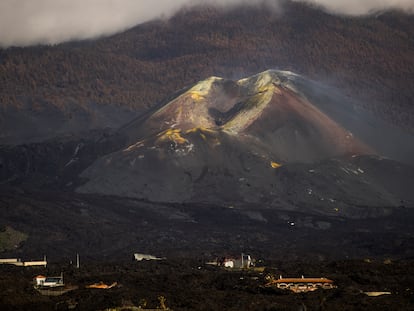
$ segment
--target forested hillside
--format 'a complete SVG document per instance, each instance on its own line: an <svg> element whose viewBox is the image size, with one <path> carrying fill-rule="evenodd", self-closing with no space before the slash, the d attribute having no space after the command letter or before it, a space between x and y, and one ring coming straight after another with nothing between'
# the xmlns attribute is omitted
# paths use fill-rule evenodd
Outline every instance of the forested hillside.
<svg viewBox="0 0 414 311"><path fill-rule="evenodd" d="M306 4L286 2L282 11L275 12L266 7L240 7L224 11L214 8L201 7L184 10L168 20L160 20L140 25L126 32L109 37L88 41L68 43L54 46L41 46L25 48L9 48L0 52L0 120L7 120L9 111L28 111L36 117L51 110L58 110L66 119L79 118L80 112L89 116L97 112L90 107L122 107L127 111L142 112L177 90L212 75L238 78L272 68L294 71L339 87L352 97L361 99L364 106L386 120L404 127L414 129L414 107L412 103L414 96L414 16L398 12L390 12L364 17L350 17L331 15ZM105 118L99 118L91 127L117 126L128 117L105 123ZM1 130L6 131L3 124Z"/></svg>

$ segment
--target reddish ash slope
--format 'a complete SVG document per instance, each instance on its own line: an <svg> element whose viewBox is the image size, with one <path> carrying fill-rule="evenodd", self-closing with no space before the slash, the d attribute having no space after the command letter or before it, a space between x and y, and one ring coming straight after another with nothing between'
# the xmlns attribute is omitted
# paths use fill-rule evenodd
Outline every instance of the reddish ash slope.
<svg viewBox="0 0 414 311"><path fill-rule="evenodd" d="M272 146L272 150L284 161L300 161L309 162L323 158L328 157L347 154L371 154L375 153L372 149L353 136L353 134L345 129L305 99L301 98L290 89L282 87L277 89L270 102L262 112L258 120L249 126L245 131L251 135L259 138Z"/></svg>
<svg viewBox="0 0 414 311"><path fill-rule="evenodd" d="M153 135L158 135L163 132L172 130L184 133L193 130L198 129L222 132L242 142L253 140L260 145L280 161L287 162L309 162L334 156L349 154L371 154L375 152L356 138L348 131L321 111L295 90L289 79L290 73L275 71L267 71L255 76L235 82L215 77L200 82L177 97L155 112L144 120L139 119L120 130L130 137L131 143L142 140Z"/></svg>

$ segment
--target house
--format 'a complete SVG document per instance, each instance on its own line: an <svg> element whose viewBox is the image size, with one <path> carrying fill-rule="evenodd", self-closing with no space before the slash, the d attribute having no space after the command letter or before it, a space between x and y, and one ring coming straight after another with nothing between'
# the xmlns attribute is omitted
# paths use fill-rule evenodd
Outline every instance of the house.
<svg viewBox="0 0 414 311"><path fill-rule="evenodd" d="M306 278L303 276L300 278L284 278L280 275L279 279L274 279L270 277L270 281L265 286L275 286L280 289L290 290L296 293L307 292L314 291L320 288L323 289L331 289L336 288L333 281L329 279L321 277L322 278Z"/></svg>
<svg viewBox="0 0 414 311"><path fill-rule="evenodd" d="M63 278L63 274L60 275L62 276L51 277L47 277L40 275L39 275L34 278L35 284L36 287L40 287L44 288L45 287L49 288L62 287L64 286Z"/></svg>

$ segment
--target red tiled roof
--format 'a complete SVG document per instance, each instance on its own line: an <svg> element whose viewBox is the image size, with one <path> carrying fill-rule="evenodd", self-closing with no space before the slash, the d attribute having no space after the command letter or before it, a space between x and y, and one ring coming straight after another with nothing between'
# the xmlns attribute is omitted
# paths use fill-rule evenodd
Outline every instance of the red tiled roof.
<svg viewBox="0 0 414 311"><path fill-rule="evenodd" d="M273 280L272 283L333 283L333 281L329 279L325 278L279 278L281 279Z"/></svg>

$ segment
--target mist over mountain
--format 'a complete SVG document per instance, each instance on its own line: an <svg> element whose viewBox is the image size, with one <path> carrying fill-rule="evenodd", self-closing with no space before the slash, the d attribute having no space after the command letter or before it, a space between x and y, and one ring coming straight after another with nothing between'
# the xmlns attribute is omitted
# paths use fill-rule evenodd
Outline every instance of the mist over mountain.
<svg viewBox="0 0 414 311"><path fill-rule="evenodd" d="M386 121L400 127L413 130L414 111L412 101L414 89L411 74L414 70L413 15L396 12L389 12L376 16L348 17L333 15L302 3L286 2L283 6L283 15L264 6L236 6L224 11L214 7L188 7L169 19L150 22L114 36L90 41L75 42L53 46L42 46L23 48L0 49L1 108L0 141L6 143L37 141L50 137L55 133L62 134L107 127L115 128L132 119L163 100L177 90L213 75L233 79L237 79L272 68L289 70L337 87L360 105ZM57 122L48 123L43 121L51 117ZM24 122L26 127L17 126Z"/></svg>
<svg viewBox="0 0 414 311"><path fill-rule="evenodd" d="M353 0L348 1L338 0L309 0L306 2L317 4L333 12L341 14L360 15L379 12L383 10L394 9L399 9L406 10L409 12L413 12L414 7L413 3L409 0L367 0L363 1Z"/></svg>
<svg viewBox="0 0 414 311"><path fill-rule="evenodd" d="M76 0L70 1L42 0L34 2L27 0L3 0L0 4L0 46L6 47L11 46L26 46L36 44L55 44L71 40L88 39L119 32L144 22L157 18L168 18L184 6L189 7L201 5L214 5L221 8L226 8L240 4L253 6L266 4L271 9L283 12L282 0L228 0L224 1L210 0L184 0L168 1L164 0L148 1L118 0L119 1L101 0ZM316 4L332 12L343 14L360 15L388 9L399 9L412 11L414 6L411 0L381 0L359 1L354 0L348 1L341 0L329 1L323 0L303 1L299 2L308 2Z"/></svg>

